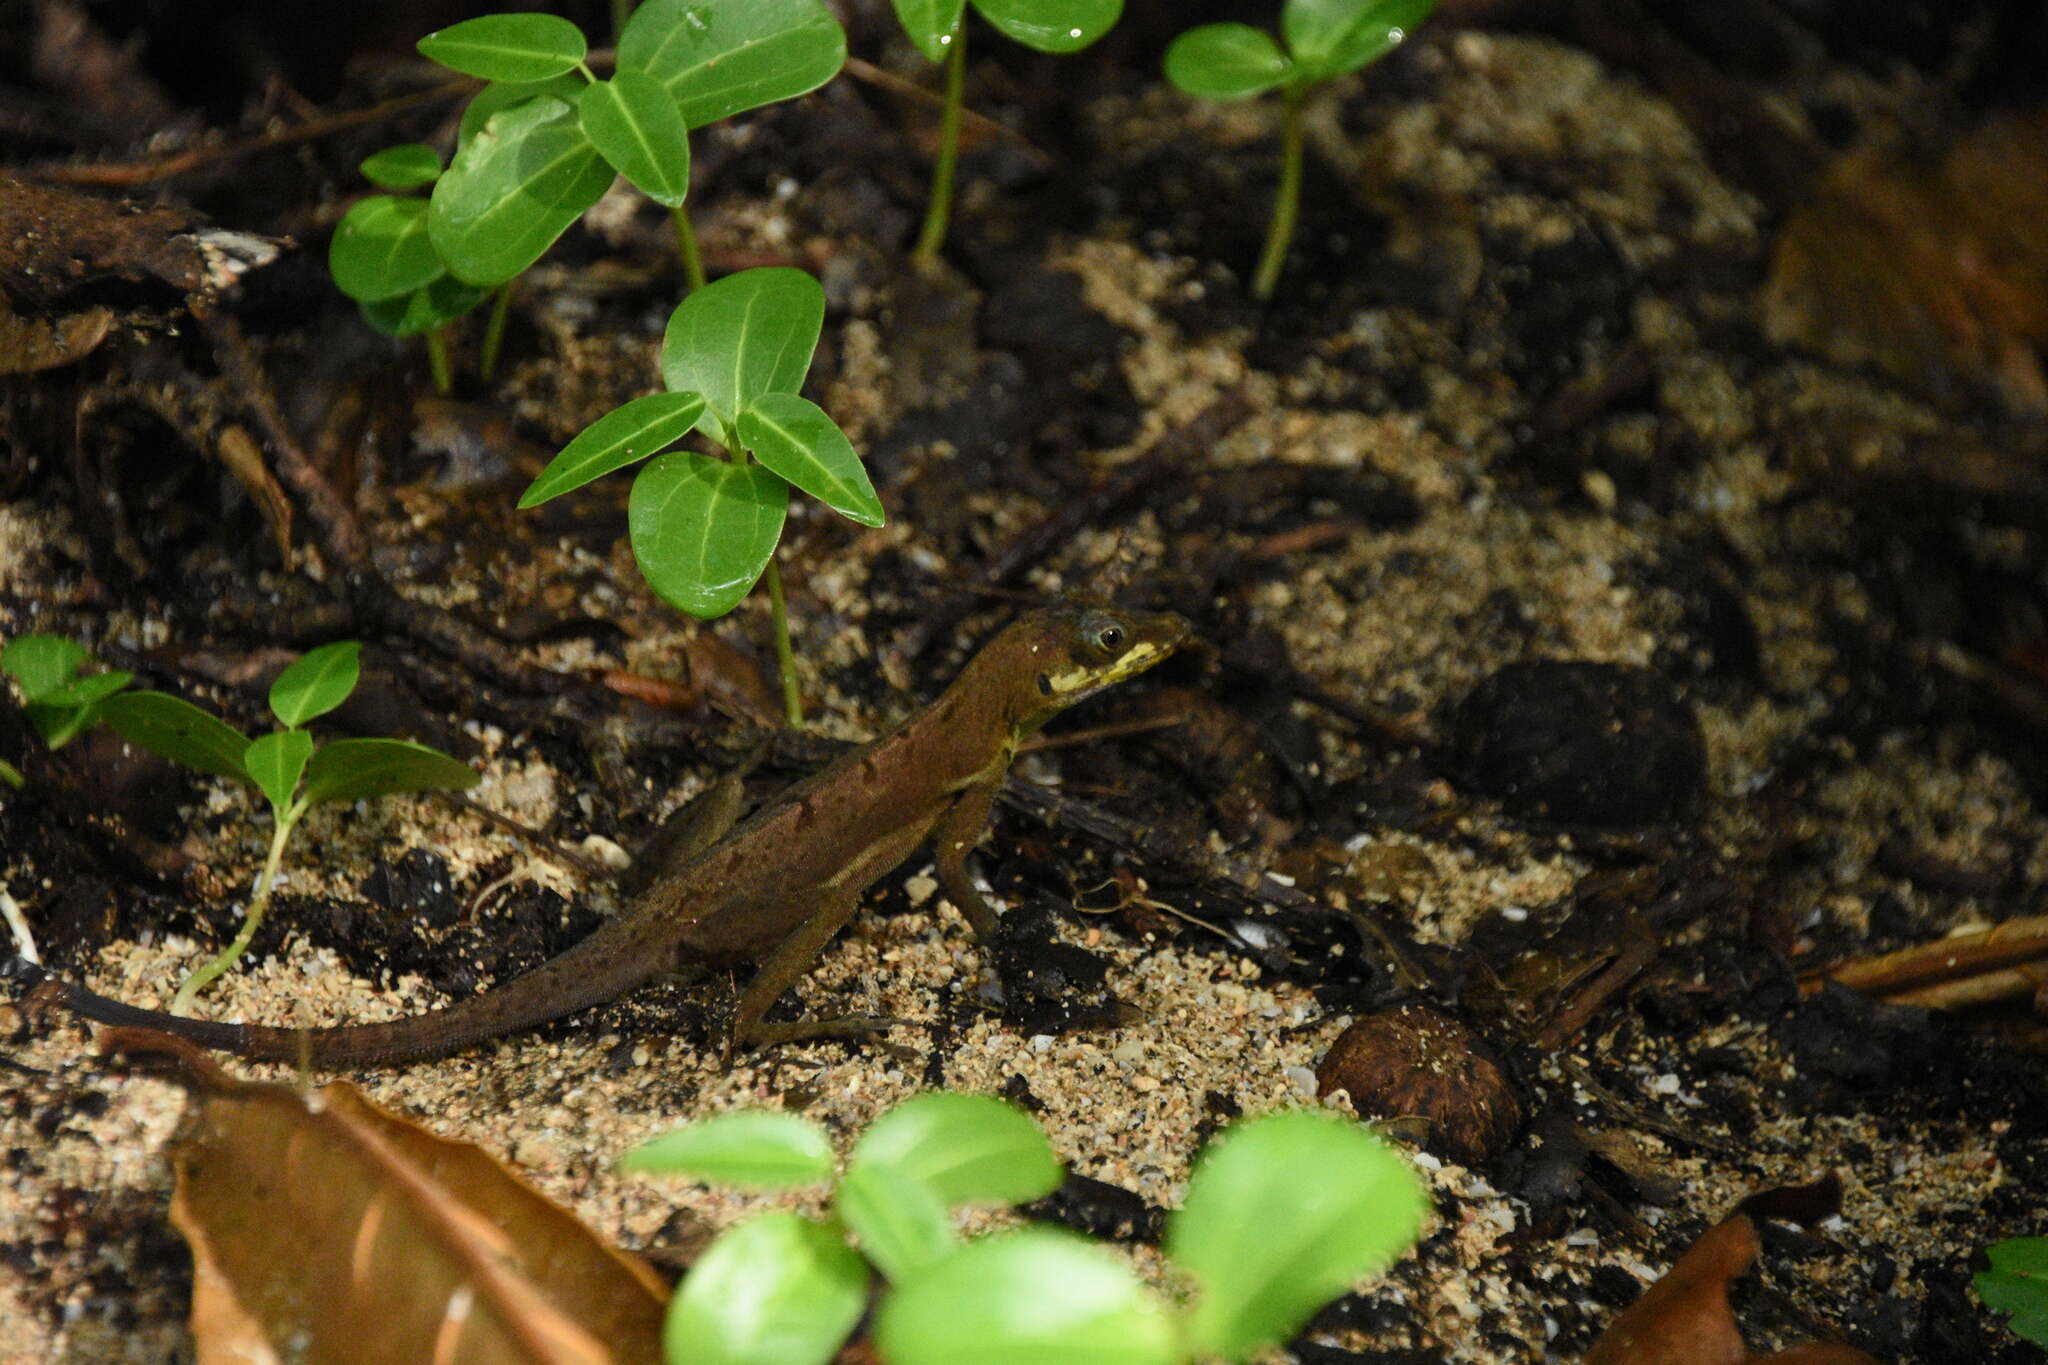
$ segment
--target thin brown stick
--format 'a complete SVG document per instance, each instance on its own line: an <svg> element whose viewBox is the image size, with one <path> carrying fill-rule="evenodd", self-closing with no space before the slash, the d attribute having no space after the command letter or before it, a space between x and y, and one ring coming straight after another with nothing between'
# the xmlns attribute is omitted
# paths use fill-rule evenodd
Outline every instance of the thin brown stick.
<svg viewBox="0 0 2048 1365"><path fill-rule="evenodd" d="M378 123L417 105L466 94L482 87L480 82L464 76L430 88L394 98L366 108L344 112L238 141L197 147L166 156L135 162L53 163L22 168L15 174L47 182L109 186L131 186L171 178L200 168L283 146L317 139L360 126Z"/></svg>
<svg viewBox="0 0 2048 1365"><path fill-rule="evenodd" d="M938 109L944 102L939 94L856 57L848 56L844 66L845 72L854 78L903 98ZM977 137L998 138L1025 148L1042 161L1050 161L1049 154L1021 133L996 120L963 107L961 113L963 128Z"/></svg>

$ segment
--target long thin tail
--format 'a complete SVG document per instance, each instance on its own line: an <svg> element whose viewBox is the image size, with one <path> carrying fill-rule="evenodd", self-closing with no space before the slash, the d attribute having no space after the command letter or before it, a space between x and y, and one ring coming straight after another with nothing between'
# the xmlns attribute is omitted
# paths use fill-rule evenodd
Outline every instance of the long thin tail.
<svg viewBox="0 0 2048 1365"><path fill-rule="evenodd" d="M630 931L616 919L561 954L524 975L445 1008L373 1024L300 1029L197 1020L126 1004L50 975L44 968L16 957L5 974L34 984L33 998L107 1025L151 1028L245 1058L327 1068L371 1067L449 1056L495 1037L538 1025L624 993L662 971L666 964L619 950Z"/></svg>

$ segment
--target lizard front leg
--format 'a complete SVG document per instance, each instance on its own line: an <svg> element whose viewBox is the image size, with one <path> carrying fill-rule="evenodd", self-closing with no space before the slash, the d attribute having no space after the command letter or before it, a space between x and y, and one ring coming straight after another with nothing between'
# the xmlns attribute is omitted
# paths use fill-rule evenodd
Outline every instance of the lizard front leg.
<svg viewBox="0 0 2048 1365"><path fill-rule="evenodd" d="M997 913L975 884L965 862L987 826L992 806L1004 778L1000 768L995 775L966 788L934 827L933 846L938 877L949 899L969 921L979 940L985 944L993 940L999 923Z"/></svg>

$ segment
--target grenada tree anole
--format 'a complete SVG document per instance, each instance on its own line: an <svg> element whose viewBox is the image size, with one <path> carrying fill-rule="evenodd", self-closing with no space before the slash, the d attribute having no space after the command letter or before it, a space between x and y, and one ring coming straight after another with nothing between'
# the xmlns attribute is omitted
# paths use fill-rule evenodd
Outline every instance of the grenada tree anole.
<svg viewBox="0 0 2048 1365"><path fill-rule="evenodd" d="M762 963L738 1005L731 1032L733 1044L762 1043L818 1031L814 1026L765 1024L762 1016L854 914L863 891L929 841L944 891L986 941L997 918L967 872L965 860L986 826L992 802L1022 741L1060 711L1163 660L1183 641L1187 627L1179 616L1098 608L1036 610L1010 625L979 652L941 697L891 731L795 785L743 822L706 835L659 873L622 911L575 946L520 977L446 1008L374 1024L300 1029L195 1020L130 1006L51 978L37 995L97 1022L154 1028L245 1057L323 1067L373 1066L448 1055L606 1001L686 964Z"/></svg>

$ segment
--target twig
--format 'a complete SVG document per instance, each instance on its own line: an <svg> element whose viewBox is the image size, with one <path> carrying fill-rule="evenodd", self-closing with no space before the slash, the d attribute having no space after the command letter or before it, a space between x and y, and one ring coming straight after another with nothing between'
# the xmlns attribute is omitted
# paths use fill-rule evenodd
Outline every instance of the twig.
<svg viewBox="0 0 2048 1365"><path fill-rule="evenodd" d="M40 964L40 960L32 935L30 927L19 905L5 888L0 888L0 920L4 920L14 940L16 955L33 964Z"/></svg>
<svg viewBox="0 0 2048 1365"><path fill-rule="evenodd" d="M936 108L944 103L937 93L859 58L848 56L844 66L845 72L857 79L906 99ZM964 127L976 135L1008 141L1028 150L1042 165L1050 162L1051 156L1022 133L996 120L963 107L960 116Z"/></svg>
<svg viewBox="0 0 2048 1365"><path fill-rule="evenodd" d="M1006 586L1086 527L1107 520L1155 482L1190 466L1202 451L1215 444L1252 414L1252 399L1242 384L1225 391L1189 421L1162 434L1147 450L1013 539L984 566L978 583L970 584L926 613L898 639L894 652L903 663L912 663L974 608L979 590Z"/></svg>
<svg viewBox="0 0 2048 1365"><path fill-rule="evenodd" d="M338 114L231 143L203 146L151 160L121 163L48 164L20 169L16 174L48 182L111 186L137 185L165 179L209 165L383 121L411 107L468 93L480 88L479 81L464 77L361 109Z"/></svg>
<svg viewBox="0 0 2048 1365"><path fill-rule="evenodd" d="M1947 1009L2031 996L2048 977L2048 915L2011 919L1987 931L1959 935L1887 954L1852 961L1801 976L1800 990L1811 995L1832 981L1892 1003Z"/></svg>

